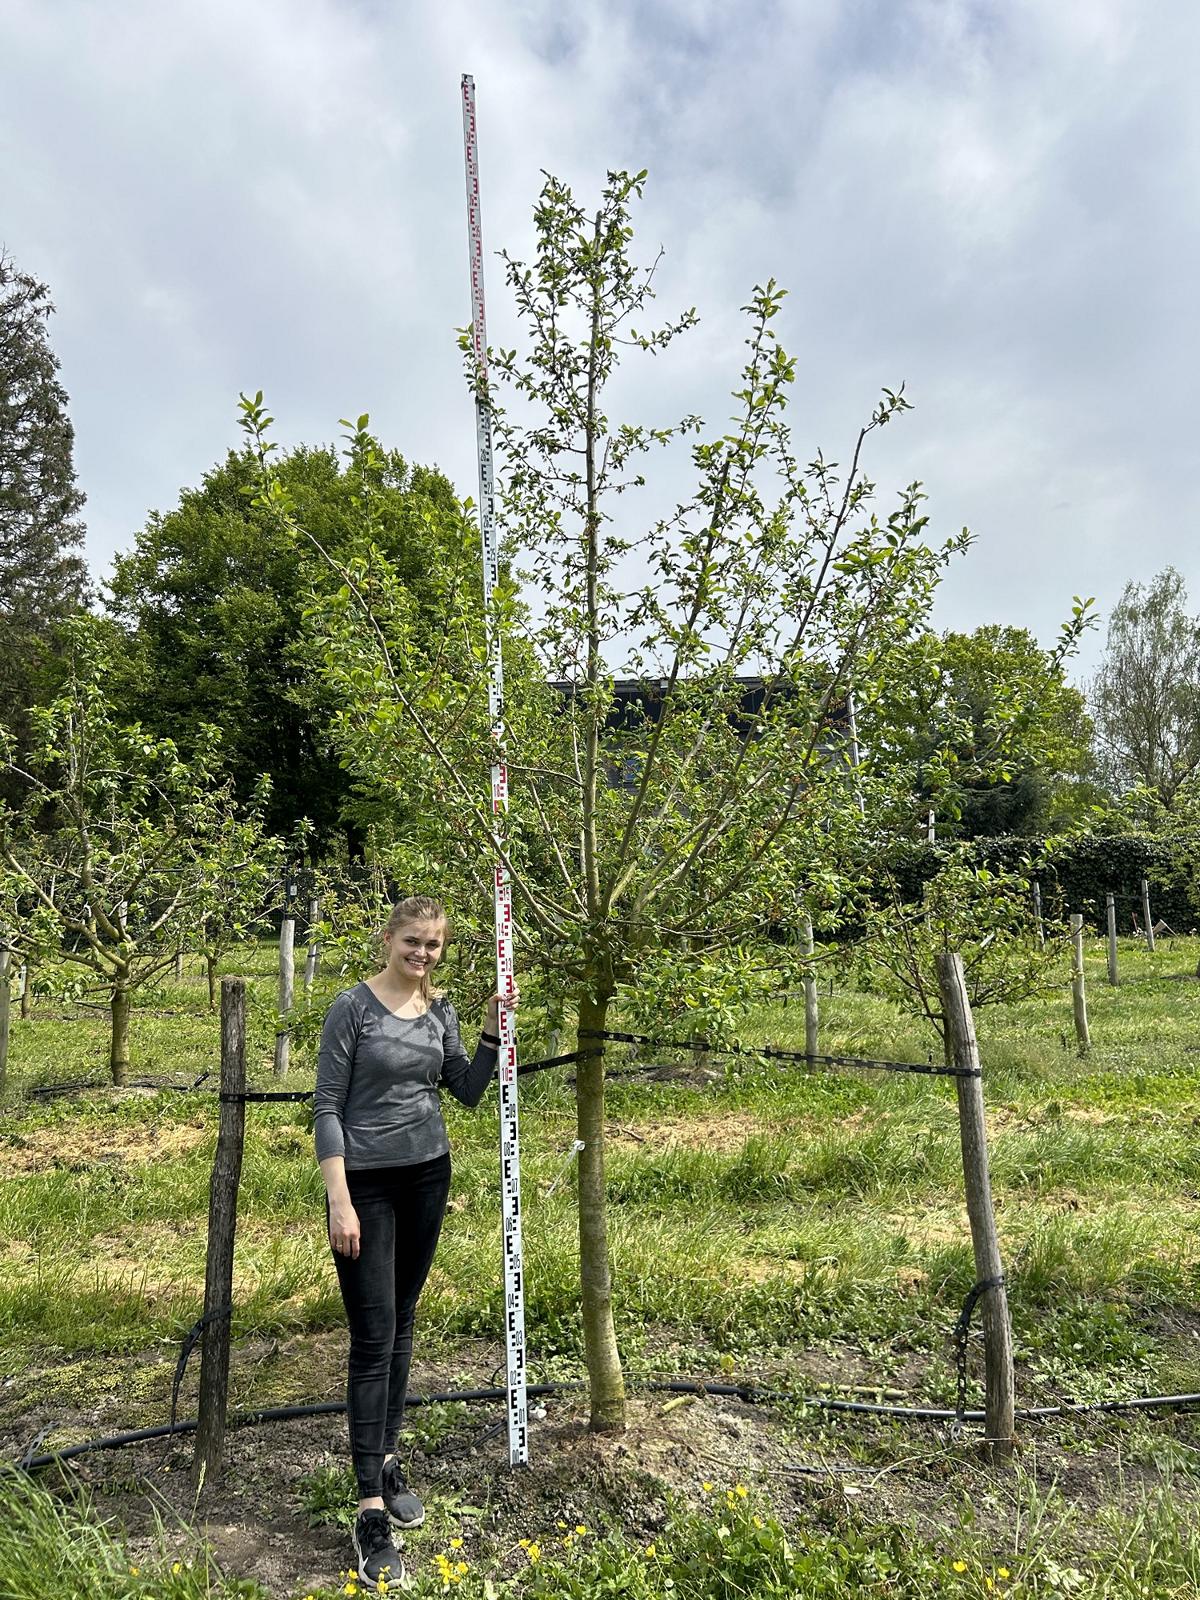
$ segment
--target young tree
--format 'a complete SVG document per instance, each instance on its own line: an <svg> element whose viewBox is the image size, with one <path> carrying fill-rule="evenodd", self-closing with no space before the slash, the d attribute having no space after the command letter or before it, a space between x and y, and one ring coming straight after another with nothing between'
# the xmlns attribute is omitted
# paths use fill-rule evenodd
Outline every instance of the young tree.
<svg viewBox="0 0 1200 1600"><path fill-rule="evenodd" d="M1093 716L1113 780L1120 790L1140 784L1155 792L1169 811L1182 787L1200 773L1200 619L1188 615L1186 586L1181 575L1169 565L1148 584L1129 582L1110 618L1105 658L1090 687Z"/></svg>
<svg viewBox="0 0 1200 1600"><path fill-rule="evenodd" d="M19 739L28 735L27 708L38 696L56 624L81 606L87 598L87 570L79 555L84 529L78 515L85 499L74 481L73 430L67 411L68 397L58 378L59 364L49 343L47 325L53 309L47 286L17 268L10 256L0 249L0 720L13 727Z"/></svg>
<svg viewBox="0 0 1200 1600"><path fill-rule="evenodd" d="M1044 947L1037 941L1027 875L992 870L972 864L961 847L950 854L935 876L924 885L920 903L908 902L886 864L878 873L884 889L868 912L857 952L858 963L902 1008L926 1019L942 1042L945 1063L950 1066L952 1053L937 975L937 955L953 951L961 956L972 1010L1029 997L1061 984L1065 946L1062 936L1049 938Z"/></svg>
<svg viewBox="0 0 1200 1600"><path fill-rule="evenodd" d="M923 625L942 568L967 534L930 549L916 483L881 522L871 512L874 487L860 464L866 438L908 406L900 393L885 393L843 471L820 455L806 466L795 456L784 414L796 367L773 330L784 295L773 281L753 291L735 422L710 438L694 415L666 428L610 420L605 394L625 351L659 355L697 319L690 312L653 330L646 325L655 269L634 262L630 210L646 176L612 173L592 214L555 178L548 179L535 212L537 243L533 264L505 259L529 348L495 354L492 404L502 472L501 513L524 610L502 582L492 622L503 630L507 662L525 649L536 663L505 695L512 800L505 842L498 839L487 797L490 758L482 618L460 599L436 656L414 653L401 590L369 550L344 568L340 603L325 614L325 674L340 703L336 734L356 771L402 792L431 856L461 864L489 898L492 863L504 851L517 898L522 960L570 995L581 1047L598 1051L577 1067L578 1190L582 1313L593 1428L623 1426L624 1388L614 1323L605 1198L604 1069L599 1047L614 996L670 953L716 984L774 919L799 918L798 881L837 875L861 823L833 719L849 681L874 687L911 631ZM673 513L638 530L632 498L646 454L689 436L696 489ZM271 478L260 406L245 402L245 422L264 453L264 503L288 515L286 491Z"/></svg>
<svg viewBox="0 0 1200 1600"><path fill-rule="evenodd" d="M11 738L0 729L0 765L23 786L21 805L0 807L0 857L11 881L54 934L55 960L81 969L108 999L111 1017L109 1061L113 1084L123 1084L129 1064L129 1019L135 993L173 962L175 951L215 892L239 823L231 781L220 772L218 731L209 727L188 760L172 742L118 722L106 697L108 628L87 616L66 625L72 650L70 678L55 701L33 713L33 750L24 765L13 759Z"/></svg>

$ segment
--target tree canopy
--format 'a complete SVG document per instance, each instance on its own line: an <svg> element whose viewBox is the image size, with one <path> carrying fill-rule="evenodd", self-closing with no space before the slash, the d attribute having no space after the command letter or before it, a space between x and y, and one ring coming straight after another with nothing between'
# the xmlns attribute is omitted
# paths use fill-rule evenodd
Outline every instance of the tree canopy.
<svg viewBox="0 0 1200 1600"><path fill-rule="evenodd" d="M331 712L313 653L306 613L320 610L331 591L330 569L311 546L281 534L278 521L251 503L258 467L247 454L231 452L172 511L152 515L129 553L117 558L107 606L130 636L121 692L130 717L187 751L195 747L200 724L212 721L225 731L225 756L240 797L248 797L262 772L272 779L267 825L275 833L291 834L301 817L312 821L315 849L328 849L335 834L346 829L352 850L377 806L341 765L327 731ZM356 460L343 462L334 448L300 446L283 455L275 469L294 500L296 516L321 548L341 557L357 535L365 501L369 499L376 540L412 605L417 642L437 634L447 565L462 536L464 516L450 484L438 471L411 466L395 451L384 451L367 432L365 416L354 431Z"/></svg>
<svg viewBox="0 0 1200 1600"><path fill-rule="evenodd" d="M1141 787L1153 793L1164 808L1171 810L1181 792L1200 775L1200 618L1188 614L1186 585L1180 573L1169 565L1147 584L1129 581L1109 620L1106 654L1090 687L1091 704L1109 777L1118 791Z"/></svg>

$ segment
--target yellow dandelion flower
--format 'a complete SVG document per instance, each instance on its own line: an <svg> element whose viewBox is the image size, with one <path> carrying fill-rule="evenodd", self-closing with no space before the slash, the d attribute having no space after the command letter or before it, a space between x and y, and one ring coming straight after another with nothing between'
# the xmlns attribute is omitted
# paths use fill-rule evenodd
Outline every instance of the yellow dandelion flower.
<svg viewBox="0 0 1200 1600"><path fill-rule="evenodd" d="M469 1569L467 1564L461 1561L455 1564L455 1572L461 1576L466 1573Z"/></svg>
<svg viewBox="0 0 1200 1600"><path fill-rule="evenodd" d="M521 1538L518 1542L520 1548L528 1550L530 1546L531 1542L528 1538Z"/></svg>
<svg viewBox="0 0 1200 1600"><path fill-rule="evenodd" d="M966 1571L967 1563L961 1560L957 1560L952 1563L952 1569L957 1573L962 1573Z"/></svg>
<svg viewBox="0 0 1200 1600"><path fill-rule="evenodd" d="M646 1546L645 1551L646 1556L650 1558L654 1558L656 1554L656 1546L652 1543Z"/></svg>
<svg viewBox="0 0 1200 1600"><path fill-rule="evenodd" d="M755 1514L752 1519L755 1527L761 1530L765 1525L762 1519L759 1515Z"/></svg>
<svg viewBox="0 0 1200 1600"><path fill-rule="evenodd" d="M708 1493L712 1492L714 1485L711 1481L704 1481L701 1486L703 1492Z"/></svg>
<svg viewBox="0 0 1200 1600"><path fill-rule="evenodd" d="M1001 1567L997 1569L997 1575L999 1578L1007 1580L1011 1577L1010 1570L1005 1567Z"/></svg>
<svg viewBox="0 0 1200 1600"><path fill-rule="evenodd" d="M139 1575L140 1568L136 1566L131 1566L129 1570L131 1574L135 1576Z"/></svg>
<svg viewBox="0 0 1200 1600"><path fill-rule="evenodd" d="M556 1521L556 1529L565 1533L568 1524L561 1520Z"/></svg>
<svg viewBox="0 0 1200 1600"><path fill-rule="evenodd" d="M735 1486L735 1491L734 1491L739 1498L745 1498L748 1494L748 1490L745 1485L740 1483Z"/></svg>
<svg viewBox="0 0 1200 1600"><path fill-rule="evenodd" d="M528 1547L527 1554L530 1562L535 1564L540 1560L541 1552L539 1545L535 1542L531 1542Z"/></svg>
<svg viewBox="0 0 1200 1600"><path fill-rule="evenodd" d="M994 1583L990 1577L985 1577L985 1586L988 1592L994 1592Z"/></svg>
<svg viewBox="0 0 1200 1600"><path fill-rule="evenodd" d="M568 1532L563 1537L561 1541L563 1548L569 1548L574 1542L574 1536Z"/></svg>
<svg viewBox="0 0 1200 1600"><path fill-rule="evenodd" d="M182 1570L182 1564L177 1561L172 1564L171 1570L173 1575L178 1575Z"/></svg>
<svg viewBox="0 0 1200 1600"><path fill-rule="evenodd" d="M587 1535L589 1530L585 1525L579 1524L581 1525L576 1525L575 1530L576 1535L582 1537Z"/></svg>
<svg viewBox="0 0 1200 1600"><path fill-rule="evenodd" d="M463 1539L460 1537L456 1537L449 1540L449 1548L455 1550L463 1548Z"/></svg>
<svg viewBox="0 0 1200 1600"><path fill-rule="evenodd" d="M386 1579L381 1577L377 1584L377 1592L385 1595L388 1591L388 1585Z"/></svg>

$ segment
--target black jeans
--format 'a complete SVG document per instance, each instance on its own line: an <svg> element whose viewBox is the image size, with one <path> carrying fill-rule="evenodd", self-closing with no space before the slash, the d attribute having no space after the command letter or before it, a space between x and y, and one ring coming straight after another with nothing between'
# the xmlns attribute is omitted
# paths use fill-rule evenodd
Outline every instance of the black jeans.
<svg viewBox="0 0 1200 1600"><path fill-rule="evenodd" d="M380 1495L384 1456L394 1451L403 1416L412 1353L415 1306L430 1269L445 1212L451 1177L450 1154L412 1165L347 1171L347 1185L362 1230L358 1259L332 1251L350 1329L347 1413L350 1444L361 1499Z"/></svg>

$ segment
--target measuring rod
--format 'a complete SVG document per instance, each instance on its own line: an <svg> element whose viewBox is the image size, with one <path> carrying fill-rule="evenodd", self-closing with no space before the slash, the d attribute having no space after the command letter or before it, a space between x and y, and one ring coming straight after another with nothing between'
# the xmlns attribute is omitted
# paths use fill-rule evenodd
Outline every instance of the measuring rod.
<svg viewBox="0 0 1200 1600"><path fill-rule="evenodd" d="M473 77L464 74L462 84L479 476L479 513L483 560L483 583L493 761L491 771L493 828L499 845L494 871L494 902L497 990L503 999L512 999L514 980L512 896L504 849L508 785L505 745L503 665L499 634L493 612L493 593L498 580L498 540L495 514L491 417L489 403L476 109ZM528 1463L528 1430L520 1187L515 1016L510 1006L500 1006L499 1086L508 1432L510 1465Z"/></svg>

